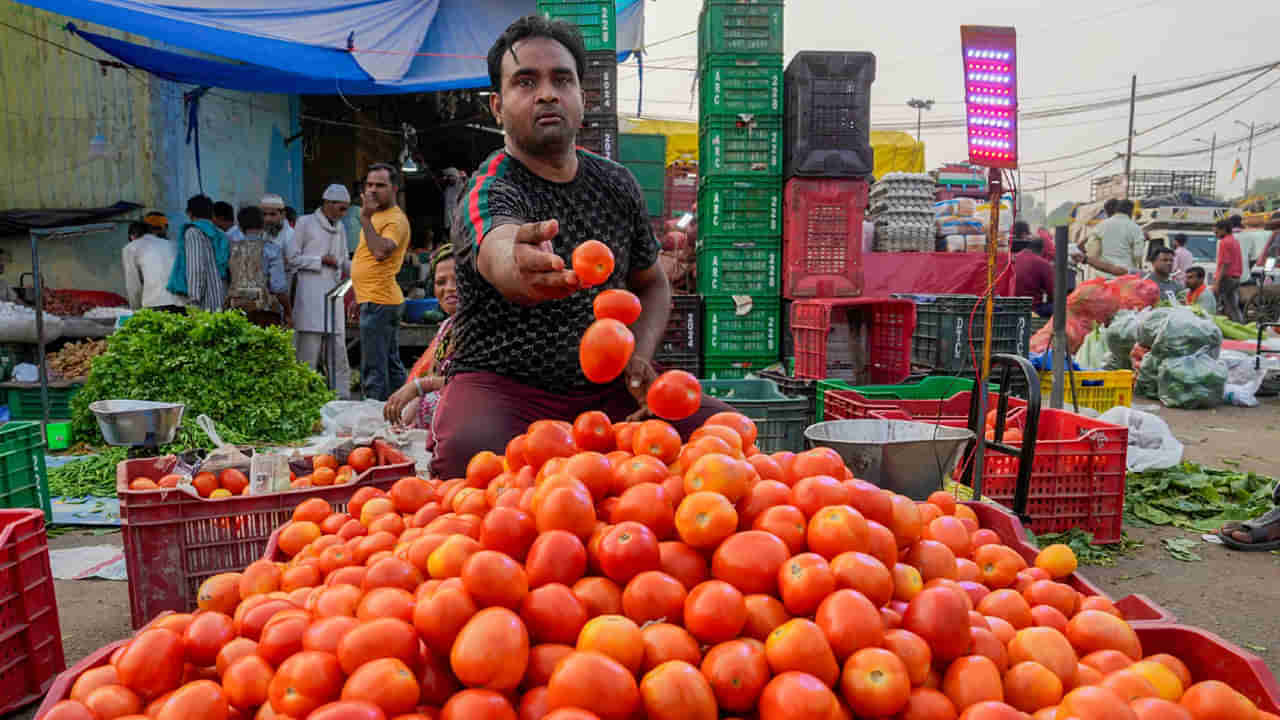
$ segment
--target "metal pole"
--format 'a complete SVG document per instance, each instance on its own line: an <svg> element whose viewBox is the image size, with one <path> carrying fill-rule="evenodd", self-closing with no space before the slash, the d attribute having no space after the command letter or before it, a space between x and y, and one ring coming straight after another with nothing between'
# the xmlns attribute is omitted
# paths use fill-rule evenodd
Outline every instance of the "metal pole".
<svg viewBox="0 0 1280 720"><path fill-rule="evenodd" d="M923 109L922 106L917 106L917 143L919 143L921 138L922 118L922 113Z"/></svg>
<svg viewBox="0 0 1280 720"><path fill-rule="evenodd" d="M1066 299L1068 292L1068 258L1069 226L1056 227L1054 295L1052 320L1053 326L1053 352L1052 365L1053 381L1050 398L1050 408L1059 409L1063 408L1064 392L1064 370L1067 359L1066 316Z"/></svg>
<svg viewBox="0 0 1280 720"><path fill-rule="evenodd" d="M1210 170L1211 174L1213 173L1215 168L1216 142L1216 132L1212 134L1211 145L1211 155ZM1215 183L1216 185L1216 178Z"/></svg>
<svg viewBox="0 0 1280 720"><path fill-rule="evenodd" d="M999 208L1002 191L1000 169L990 168L988 177L990 210L990 224L987 235L987 292L985 300L984 327L981 372L977 374L973 392L977 393L978 403L978 420L979 426L976 431L979 435L975 444L972 488L974 499L981 498L985 453L985 447L982 424L987 412L987 377L990 372L991 351L992 345L991 339L993 313L996 251L999 228Z"/></svg>
<svg viewBox="0 0 1280 720"><path fill-rule="evenodd" d="M1125 197L1128 198L1129 194L1129 185L1131 174L1132 155L1135 117L1136 101L1136 74L1133 73L1131 83L1131 92L1128 135L1127 140L1127 146L1125 158Z"/></svg>
<svg viewBox="0 0 1280 720"><path fill-rule="evenodd" d="M39 259L37 236L33 231L30 235L32 258L32 267L35 296L36 342L37 347L38 369L41 394L42 416L41 441L44 441L49 418L48 377L44 343L44 326L43 291Z"/></svg>
<svg viewBox="0 0 1280 720"><path fill-rule="evenodd" d="M1245 169L1246 173L1244 191L1243 195L1247 198L1249 196L1250 178L1252 163L1252 153L1254 140L1255 122L1250 122L1250 131L1246 165Z"/></svg>

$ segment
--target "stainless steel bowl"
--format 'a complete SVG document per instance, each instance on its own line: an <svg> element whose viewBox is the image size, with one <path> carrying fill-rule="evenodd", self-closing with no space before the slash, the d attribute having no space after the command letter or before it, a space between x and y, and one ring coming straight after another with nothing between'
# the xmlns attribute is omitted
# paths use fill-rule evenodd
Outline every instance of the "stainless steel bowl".
<svg viewBox="0 0 1280 720"><path fill-rule="evenodd" d="M925 500L931 492L942 488L944 477L953 469L962 449L974 436L970 430L908 421L872 419L826 421L809 426L804 433L809 447L826 446L837 451L855 476L879 486L918 500Z"/></svg>
<svg viewBox="0 0 1280 720"><path fill-rule="evenodd" d="M185 404L130 400L104 400L91 403L88 407L95 415L106 443L115 446L153 447L167 444L173 441L185 411Z"/></svg>

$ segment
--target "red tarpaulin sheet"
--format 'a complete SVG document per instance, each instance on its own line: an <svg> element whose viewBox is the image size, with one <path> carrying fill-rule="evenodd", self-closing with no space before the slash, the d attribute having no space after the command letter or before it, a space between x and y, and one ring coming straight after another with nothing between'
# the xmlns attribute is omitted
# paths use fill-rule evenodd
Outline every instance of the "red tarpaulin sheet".
<svg viewBox="0 0 1280 720"><path fill-rule="evenodd" d="M987 263L985 253L867 253L862 256L864 279L863 297L885 297L895 293L952 294L982 295L987 287L986 273ZM1013 274L1012 270L996 283L996 295L1010 296L1013 291ZM1007 254L998 254L995 275L1004 270L1009 261Z"/></svg>

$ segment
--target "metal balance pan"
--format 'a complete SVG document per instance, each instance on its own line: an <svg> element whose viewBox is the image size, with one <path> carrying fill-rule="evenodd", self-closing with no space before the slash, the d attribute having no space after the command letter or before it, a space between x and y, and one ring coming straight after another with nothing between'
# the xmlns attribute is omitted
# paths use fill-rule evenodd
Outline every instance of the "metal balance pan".
<svg viewBox="0 0 1280 720"><path fill-rule="evenodd" d="M823 446L836 450L856 477L916 500L925 500L929 494L942 488L944 476L955 467L960 452L975 436L970 430L901 420L851 419L821 422L808 427L804 433L808 447Z"/></svg>

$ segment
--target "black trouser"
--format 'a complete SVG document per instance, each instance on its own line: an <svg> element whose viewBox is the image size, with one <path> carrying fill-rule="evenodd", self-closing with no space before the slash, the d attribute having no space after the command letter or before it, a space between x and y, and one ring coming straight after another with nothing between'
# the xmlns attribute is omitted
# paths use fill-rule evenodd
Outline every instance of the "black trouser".
<svg viewBox="0 0 1280 720"><path fill-rule="evenodd" d="M405 383L407 374L400 357L398 335L402 305L383 305L363 302L360 306L361 380L365 398L384 401Z"/></svg>

